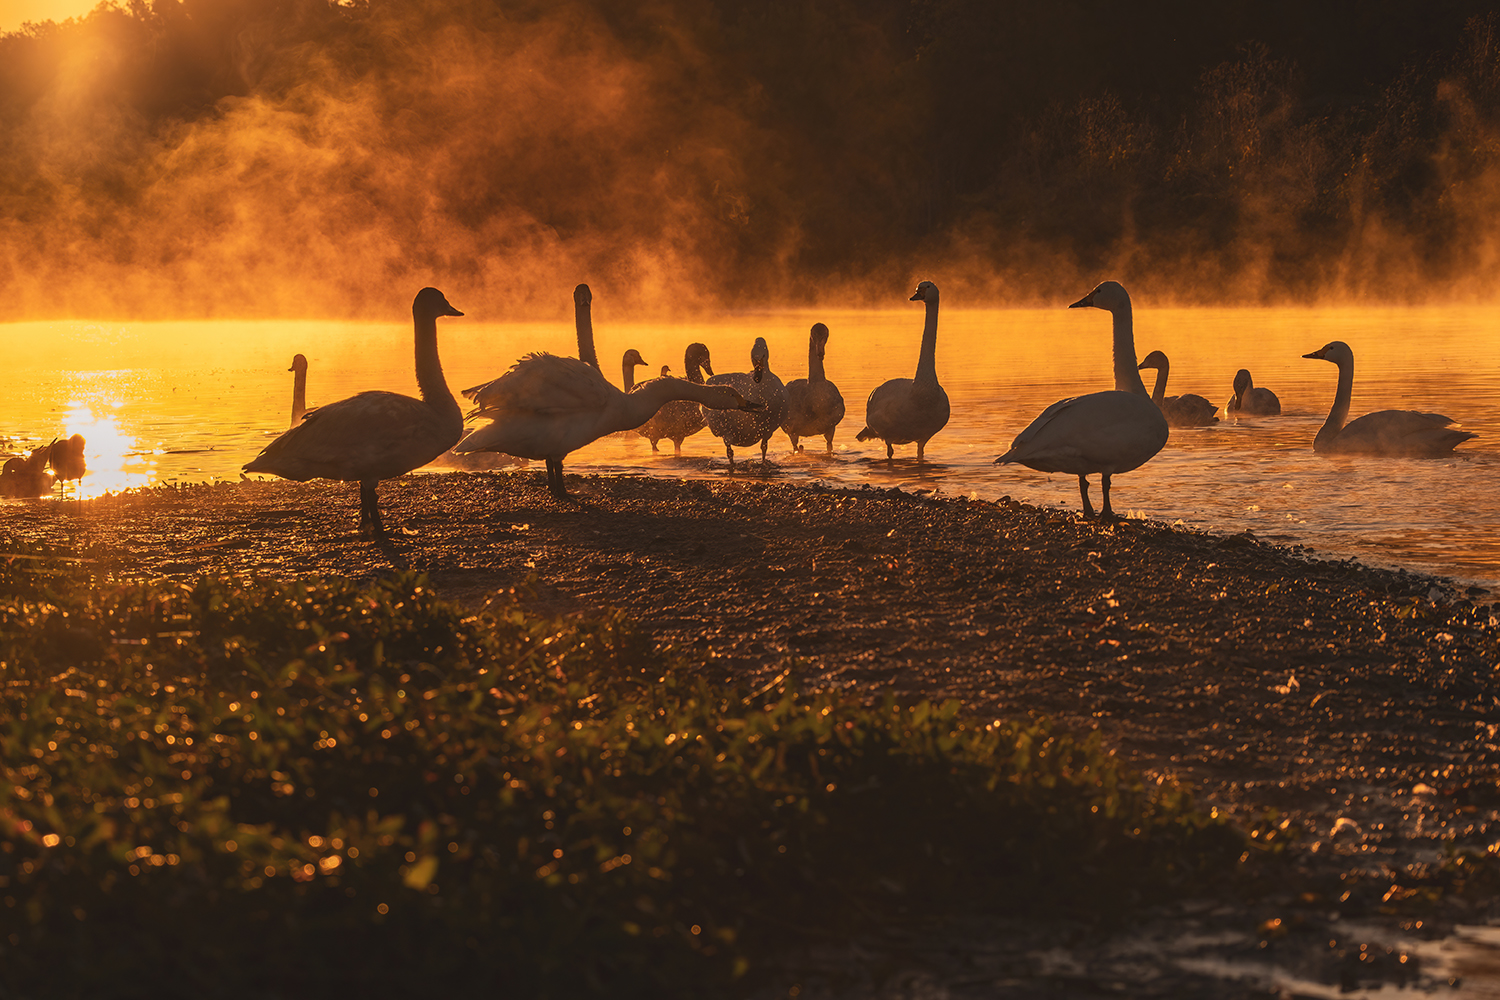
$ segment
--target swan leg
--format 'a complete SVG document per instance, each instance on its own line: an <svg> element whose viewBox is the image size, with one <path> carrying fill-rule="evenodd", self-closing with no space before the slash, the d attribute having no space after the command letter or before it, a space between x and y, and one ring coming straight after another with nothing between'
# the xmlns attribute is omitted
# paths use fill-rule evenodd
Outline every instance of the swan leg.
<svg viewBox="0 0 1500 1000"><path fill-rule="evenodd" d="M886 441L887 455L887 460L893 460L894 448L892 443L888 440Z"/></svg>
<svg viewBox="0 0 1500 1000"><path fill-rule="evenodd" d="M794 435L788 432L788 434L791 444L792 451L795 453L801 450L798 443L799 439L798 435Z"/></svg>
<svg viewBox="0 0 1500 1000"><path fill-rule="evenodd" d="M925 440L917 442L917 460L919 463L924 461Z"/></svg>
<svg viewBox="0 0 1500 1000"><path fill-rule="evenodd" d="M827 444L827 453L832 456L833 453L833 446L834 432L830 430L825 436Z"/></svg>
<svg viewBox="0 0 1500 1000"><path fill-rule="evenodd" d="M726 441L725 449L731 471L734 469L734 455L732 446Z"/></svg>
<svg viewBox="0 0 1500 1000"><path fill-rule="evenodd" d="M1111 507L1109 493L1110 493L1111 475L1107 473L1101 473L1101 482L1103 502L1100 516L1102 520L1112 521L1117 519Z"/></svg>
<svg viewBox="0 0 1500 1000"><path fill-rule="evenodd" d="M1083 516L1087 519L1095 518L1096 514L1089 497L1089 485L1085 475L1078 476L1083 513Z"/></svg>
<svg viewBox="0 0 1500 1000"><path fill-rule="evenodd" d="M762 463L763 465L767 464L767 457L769 438L770 437L762 438Z"/></svg>
<svg viewBox="0 0 1500 1000"><path fill-rule="evenodd" d="M561 460L549 458L545 460L548 478L548 487L553 496L558 499L565 499L567 495Z"/></svg>
<svg viewBox="0 0 1500 1000"><path fill-rule="evenodd" d="M674 439L674 457L680 457L681 451L682 439Z"/></svg>
<svg viewBox="0 0 1500 1000"><path fill-rule="evenodd" d="M362 480L360 484L360 516L359 531L362 536L385 537L385 531L379 510L376 492L376 480Z"/></svg>
<svg viewBox="0 0 1500 1000"><path fill-rule="evenodd" d="M652 437L650 440L653 452L659 451L658 446L658 439Z"/></svg>

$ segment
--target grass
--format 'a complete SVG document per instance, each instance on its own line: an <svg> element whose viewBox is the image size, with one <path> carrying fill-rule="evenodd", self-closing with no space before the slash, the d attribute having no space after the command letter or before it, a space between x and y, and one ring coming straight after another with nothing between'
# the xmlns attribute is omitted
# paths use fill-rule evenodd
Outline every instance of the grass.
<svg viewBox="0 0 1500 1000"><path fill-rule="evenodd" d="M355 988L390 995L447 987L526 997L724 995L789 941L847 932L917 912L1038 913L1165 897L1232 868L1249 842L1173 786L1145 783L1100 748L1036 724L967 718L956 706L800 693L785 676L750 692L706 683L695 666L661 654L622 621L565 622L532 617L505 599L475 616L437 598L417 575L360 584L342 580L137 583L111 580L72 553L30 549L0 557L0 995L261 996Z"/></svg>

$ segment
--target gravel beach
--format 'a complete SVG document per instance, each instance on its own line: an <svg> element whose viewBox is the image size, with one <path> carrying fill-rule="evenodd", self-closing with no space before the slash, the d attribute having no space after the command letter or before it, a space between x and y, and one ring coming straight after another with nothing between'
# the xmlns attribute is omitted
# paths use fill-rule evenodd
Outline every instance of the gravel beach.
<svg viewBox="0 0 1500 1000"><path fill-rule="evenodd" d="M1490 595L1428 577L1319 558L1242 535L1220 536L1140 520L1103 525L1006 500L994 503L881 490L838 490L770 483L746 475L721 481L569 477L570 502L550 498L540 471L405 476L380 487L386 521L402 530L383 543L356 536L357 491L350 484L258 482L151 489L84 502L7 503L0 507L0 532L11 541L67 543L91 550L123 575L186 580L202 574L256 577L337 574L361 579L404 568L426 573L439 593L470 606L513 600L538 613L587 616L615 610L711 674L747 683L789 670L801 686L961 700L975 716L1046 717L1075 732L1098 728L1109 746L1146 773L1191 784L1206 802L1246 818L1276 809L1302 831L1292 854L1304 877L1365 887L1342 898L1265 899L1265 914L1298 911L1297 933L1255 934L1264 914L1159 913L1165 927L1242 927L1245 957L1317 982L1359 986L1370 962L1329 943L1329 928L1358 918L1391 938L1430 938L1489 915L1481 904L1454 899L1423 926L1403 917L1401 887L1454 847L1481 850L1500 838L1500 713L1493 689L1500 639ZM1279 995L1270 974L1192 971L1188 958L1156 955L1136 977L1087 965L1104 952L1085 941L1070 973L1040 966L1035 930L1009 935L1012 947L966 992L975 956L939 962L914 942L890 943L885 967L926 970L945 996L989 996L1009 974L1007 996L1052 995L1072 977L1122 979L1125 995L1223 995L1230 979L1254 995ZM875 974L810 951L807 961L839 964L844 983ZM1409 969L1368 981L1406 982Z"/></svg>

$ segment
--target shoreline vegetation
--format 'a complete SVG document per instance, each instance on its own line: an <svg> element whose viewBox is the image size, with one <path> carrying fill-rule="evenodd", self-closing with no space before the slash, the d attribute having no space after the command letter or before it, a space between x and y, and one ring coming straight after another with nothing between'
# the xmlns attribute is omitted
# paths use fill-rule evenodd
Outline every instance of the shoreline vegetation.
<svg viewBox="0 0 1500 1000"><path fill-rule="evenodd" d="M539 473L408 475L384 484L390 541L359 539L346 484L261 482L147 489L95 500L0 505L0 982L9 995L187 995L300 995L358 983L381 995L437 982L537 996L859 996L911 978L1042 996L1068 982L1127 982L1129 996L1266 996L1263 975L1193 970L1168 958L1109 964L1110 942L1143 926L1217 934L1216 961L1266 962L1338 988L1437 982L1415 945L1490 916L1496 883L1498 609L1436 578L1333 561L1258 541L1130 520L1110 527L1022 504L764 482L570 477L571 501L552 500ZM1063 948L1073 971L1038 957Z"/></svg>

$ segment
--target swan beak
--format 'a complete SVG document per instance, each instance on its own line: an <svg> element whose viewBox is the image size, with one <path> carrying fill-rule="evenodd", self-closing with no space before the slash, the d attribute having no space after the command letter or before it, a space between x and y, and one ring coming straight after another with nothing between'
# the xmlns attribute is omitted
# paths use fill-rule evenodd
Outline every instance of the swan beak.
<svg viewBox="0 0 1500 1000"><path fill-rule="evenodd" d="M1092 306L1094 293L1095 292L1091 291L1081 299L1071 304L1068 308L1076 308Z"/></svg>
<svg viewBox="0 0 1500 1000"><path fill-rule="evenodd" d="M753 373L753 381L758 384L762 382L764 371L761 367L757 366Z"/></svg>
<svg viewBox="0 0 1500 1000"><path fill-rule="evenodd" d="M914 295L910 297L909 301L915 301L924 300L924 297L920 289L914 294Z"/></svg>
<svg viewBox="0 0 1500 1000"><path fill-rule="evenodd" d="M706 372L709 377L713 377L714 373L710 364L705 360L700 367Z"/></svg>
<svg viewBox="0 0 1500 1000"><path fill-rule="evenodd" d="M1304 358L1311 359L1326 359L1325 352L1327 348L1323 348L1308 354L1303 355Z"/></svg>
<svg viewBox="0 0 1500 1000"><path fill-rule="evenodd" d="M444 316L459 317L464 316L464 313L450 306L440 314Z"/></svg>

